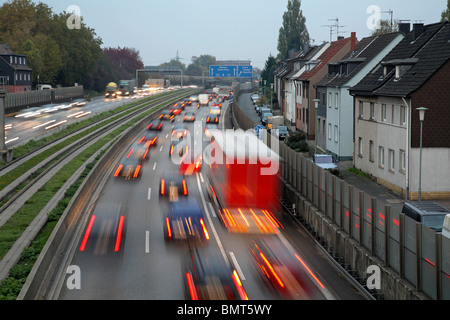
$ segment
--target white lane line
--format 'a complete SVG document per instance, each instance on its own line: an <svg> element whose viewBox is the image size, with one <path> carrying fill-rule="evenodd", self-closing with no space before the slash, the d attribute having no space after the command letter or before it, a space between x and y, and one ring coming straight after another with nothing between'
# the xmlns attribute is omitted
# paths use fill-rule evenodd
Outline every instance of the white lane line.
<svg viewBox="0 0 450 320"><path fill-rule="evenodd" d="M152 188L148 188L148 200L151 200L151 194Z"/></svg>
<svg viewBox="0 0 450 320"><path fill-rule="evenodd" d="M201 182L204 183L204 181L202 173L201 172L199 173Z"/></svg>
<svg viewBox="0 0 450 320"><path fill-rule="evenodd" d="M145 252L148 253L150 252L149 246L150 244L150 235L149 231L146 231L145 240Z"/></svg>
<svg viewBox="0 0 450 320"><path fill-rule="evenodd" d="M157 170L156 169L157 163L155 162L153 167L153 171Z"/></svg>
<svg viewBox="0 0 450 320"><path fill-rule="evenodd" d="M161 146L159 151L161 152L163 150L163 146Z"/></svg>
<svg viewBox="0 0 450 320"><path fill-rule="evenodd" d="M209 201L208 204L212 213L213 217L216 218L217 217L214 209L211 203Z"/></svg>
<svg viewBox="0 0 450 320"><path fill-rule="evenodd" d="M207 219L211 230L214 235L220 251L224 259L228 266L229 266L229 260L217 233L217 232L212 222L209 212L208 208L207 208L203 193L201 187L200 181L198 175L196 175L199 191L204 209L205 209Z"/></svg>
<svg viewBox="0 0 450 320"><path fill-rule="evenodd" d="M229 252L229 255L232 261L232 263L234 266L234 267L238 273L241 280L244 281L246 280L244 275L241 269L233 252Z"/></svg>

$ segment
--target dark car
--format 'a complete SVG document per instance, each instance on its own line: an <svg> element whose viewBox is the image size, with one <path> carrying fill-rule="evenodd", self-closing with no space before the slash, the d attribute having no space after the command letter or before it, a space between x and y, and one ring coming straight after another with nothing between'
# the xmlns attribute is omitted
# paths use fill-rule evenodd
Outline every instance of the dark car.
<svg viewBox="0 0 450 320"><path fill-rule="evenodd" d="M118 165L116 171L115 169L114 177L119 178L119 177L123 178L127 180L138 179L141 177L141 171L143 164L148 158L149 149L145 144L134 143L127 152L122 158Z"/></svg>
<svg viewBox="0 0 450 320"><path fill-rule="evenodd" d="M172 137L176 137L176 138L180 139L186 136L188 132L188 131L185 125L181 124L177 124L173 127L172 132Z"/></svg>
<svg viewBox="0 0 450 320"><path fill-rule="evenodd" d="M227 266L223 258L217 254L213 253L200 252L198 248L194 248L186 255L183 266L183 274L185 278L185 295L188 300L248 300L248 297L243 287L242 282L236 270Z"/></svg>
<svg viewBox="0 0 450 320"><path fill-rule="evenodd" d="M165 232L164 232L166 240L170 242L174 241L187 242L195 244L203 244L209 241L209 234L203 212L197 201L193 198L183 198L176 202L171 202L165 221L164 226Z"/></svg>
<svg viewBox="0 0 450 320"><path fill-rule="evenodd" d="M185 106L190 106L192 104L192 100L190 99L185 99L181 102L184 102Z"/></svg>
<svg viewBox="0 0 450 320"><path fill-rule="evenodd" d="M157 146L158 136L154 133L149 132L144 134L139 141L139 144L142 144L149 148L151 147L155 147Z"/></svg>
<svg viewBox="0 0 450 320"><path fill-rule="evenodd" d="M173 115L180 115L182 113L183 109L178 103L176 106L175 104L175 106L171 108L171 111Z"/></svg>
<svg viewBox="0 0 450 320"><path fill-rule="evenodd" d="M179 157L183 157L187 152L188 150L187 144L182 140L172 140L171 143L169 150L169 156L176 155L178 155Z"/></svg>
<svg viewBox="0 0 450 320"><path fill-rule="evenodd" d="M215 114L208 114L207 118L206 119L206 123L209 124L219 124L219 122L220 116Z"/></svg>
<svg viewBox="0 0 450 320"><path fill-rule="evenodd" d="M443 227L444 221L447 214L450 214L450 210L448 210L435 202L431 201L411 201L405 203L402 209L402 213L403 213L408 217L412 219L437 232L441 232Z"/></svg>
<svg viewBox="0 0 450 320"><path fill-rule="evenodd" d="M147 127L148 130L154 130L158 131L162 130L163 126L163 121L162 123L161 119L155 119L150 122L150 123Z"/></svg>
<svg viewBox="0 0 450 320"><path fill-rule="evenodd" d="M175 118L175 117L174 113L170 110L162 110L160 115L160 119L163 120L168 120L173 122Z"/></svg>
<svg viewBox="0 0 450 320"><path fill-rule="evenodd" d="M280 140L285 140L287 138L288 134L288 128L285 126L278 126L276 130L275 131L275 136Z"/></svg>
<svg viewBox="0 0 450 320"><path fill-rule="evenodd" d="M186 112L186 113L183 120L185 122L194 122L196 118L196 116L194 112Z"/></svg>
<svg viewBox="0 0 450 320"><path fill-rule="evenodd" d="M188 196L188 189L186 181L183 175L180 175L174 172L167 172L161 177L160 184L160 197L164 197L169 199L171 201L178 201L179 197L183 197Z"/></svg>

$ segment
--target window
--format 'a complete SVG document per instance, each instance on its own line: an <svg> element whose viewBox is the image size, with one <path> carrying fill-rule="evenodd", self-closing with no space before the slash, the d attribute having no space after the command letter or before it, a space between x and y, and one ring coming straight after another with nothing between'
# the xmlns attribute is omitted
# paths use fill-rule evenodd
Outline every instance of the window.
<svg viewBox="0 0 450 320"><path fill-rule="evenodd" d="M332 125L330 122L328 125L328 139L331 140L332 138L332 132L331 134L332 130Z"/></svg>
<svg viewBox="0 0 450 320"><path fill-rule="evenodd" d="M326 106L326 92L323 92L323 99L322 97L323 101L323 105Z"/></svg>
<svg viewBox="0 0 450 320"><path fill-rule="evenodd" d="M330 109L332 106L332 93L329 93L328 106Z"/></svg>
<svg viewBox="0 0 450 320"><path fill-rule="evenodd" d="M364 110L364 105L363 101L359 101L359 118L363 119L361 118L363 118Z"/></svg>
<svg viewBox="0 0 450 320"><path fill-rule="evenodd" d="M393 150L389 150L389 171L394 172L395 168L395 151Z"/></svg>
<svg viewBox="0 0 450 320"><path fill-rule="evenodd" d="M339 96L337 92L335 95L335 108L338 109L339 107Z"/></svg>
<svg viewBox="0 0 450 320"><path fill-rule="evenodd" d="M386 122L386 104L382 104L381 115L381 120L382 122Z"/></svg>
<svg viewBox="0 0 450 320"><path fill-rule="evenodd" d="M334 140L337 144L339 136L338 126L335 126L334 131Z"/></svg>
<svg viewBox="0 0 450 320"><path fill-rule="evenodd" d="M361 137L359 137L358 146L358 156L362 158L363 154L363 141Z"/></svg>
<svg viewBox="0 0 450 320"><path fill-rule="evenodd" d="M374 156L374 142L372 141L370 141L369 146L369 161L373 162L375 161L374 158L375 154Z"/></svg>
<svg viewBox="0 0 450 320"><path fill-rule="evenodd" d="M374 103L370 103L370 119L373 120L375 119L375 105Z"/></svg>
<svg viewBox="0 0 450 320"><path fill-rule="evenodd" d="M379 166L380 168L384 168L385 164L385 153L384 155L385 151L383 146L382 148L380 145L379 150L378 158L379 160Z"/></svg>
<svg viewBox="0 0 450 320"><path fill-rule="evenodd" d="M401 106L400 109L400 125L406 125L406 110L405 106Z"/></svg>
<svg viewBox="0 0 450 320"><path fill-rule="evenodd" d="M398 170L402 173L406 173L406 152L404 150L400 150L400 157L399 162L400 160L399 166L400 170Z"/></svg>
<svg viewBox="0 0 450 320"><path fill-rule="evenodd" d="M392 105L391 114L391 123L394 124L395 124L395 105Z"/></svg>

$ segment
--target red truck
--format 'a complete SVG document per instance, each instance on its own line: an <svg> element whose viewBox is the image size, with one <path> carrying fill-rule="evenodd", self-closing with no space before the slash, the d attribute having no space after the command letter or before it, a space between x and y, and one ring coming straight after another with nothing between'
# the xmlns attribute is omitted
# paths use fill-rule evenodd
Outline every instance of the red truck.
<svg viewBox="0 0 450 320"><path fill-rule="evenodd" d="M278 177L280 166L279 156L269 148L252 133L241 131L228 130L225 132L215 131L210 144L204 153L205 159L205 164L209 165L209 179L208 194L217 211L218 216L225 227L232 233L247 233L270 234L277 233L281 225L274 215L280 208L279 202L281 191L281 183Z"/></svg>

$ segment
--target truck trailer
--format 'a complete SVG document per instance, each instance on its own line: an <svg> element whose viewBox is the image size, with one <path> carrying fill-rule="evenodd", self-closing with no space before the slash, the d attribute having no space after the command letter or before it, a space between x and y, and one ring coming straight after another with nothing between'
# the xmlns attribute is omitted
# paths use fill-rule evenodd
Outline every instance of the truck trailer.
<svg viewBox="0 0 450 320"><path fill-rule="evenodd" d="M134 94L137 89L136 86L136 80L132 79L134 80L121 80L119 84L119 89L120 95L125 96L130 96Z"/></svg>
<svg viewBox="0 0 450 320"><path fill-rule="evenodd" d="M278 176L280 165L279 156L269 148L253 134L242 131L226 130L228 131L213 131L211 143L204 153L205 163L209 165L208 181L209 179L208 193L211 201L215 207L222 224L232 233L273 234L277 234L281 225L275 215L280 209L281 182Z"/></svg>

